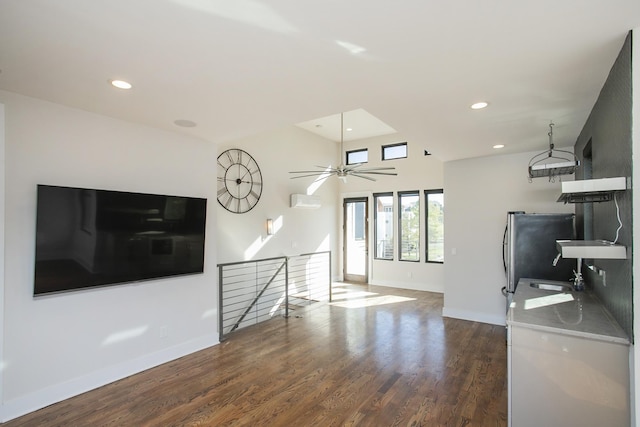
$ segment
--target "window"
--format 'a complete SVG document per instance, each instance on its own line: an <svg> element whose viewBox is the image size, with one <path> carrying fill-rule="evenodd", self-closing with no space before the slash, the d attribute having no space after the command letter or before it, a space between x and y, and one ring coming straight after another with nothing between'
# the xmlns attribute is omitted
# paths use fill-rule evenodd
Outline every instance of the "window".
<svg viewBox="0 0 640 427"><path fill-rule="evenodd" d="M382 160L388 160L402 158L407 158L407 142L403 142L401 143L386 145L382 146Z"/></svg>
<svg viewBox="0 0 640 427"><path fill-rule="evenodd" d="M444 263L444 204L443 189L437 190L425 190L426 218L426 262Z"/></svg>
<svg viewBox="0 0 640 427"><path fill-rule="evenodd" d="M420 214L419 191L412 191L410 192L398 192L399 220L399 259L402 261L419 261L420 257Z"/></svg>
<svg viewBox="0 0 640 427"><path fill-rule="evenodd" d="M348 165L362 163L368 163L368 149L360 149L358 150L346 151L346 164Z"/></svg>
<svg viewBox="0 0 640 427"><path fill-rule="evenodd" d="M374 203L375 209L374 213L375 233L375 252L374 257L377 259L393 260L394 245L393 244L394 235L393 226L393 193L385 193L383 194L374 194Z"/></svg>

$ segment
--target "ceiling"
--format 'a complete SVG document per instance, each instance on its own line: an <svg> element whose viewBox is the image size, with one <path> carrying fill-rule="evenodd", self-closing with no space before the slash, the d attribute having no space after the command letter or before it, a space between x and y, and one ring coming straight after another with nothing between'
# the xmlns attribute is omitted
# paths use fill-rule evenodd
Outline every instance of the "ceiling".
<svg viewBox="0 0 640 427"><path fill-rule="evenodd" d="M335 142L359 140L379 136L393 134L397 133L397 131L379 119L363 109L357 109L352 111L348 111L296 124L296 126Z"/></svg>
<svg viewBox="0 0 640 427"><path fill-rule="evenodd" d="M640 0L541 0L528 2L504 0L407 0L400 2L381 1L291 0L111 0L107 2L80 0L4 0L0 2L0 88L113 117L191 135L219 144L348 111L363 109L398 133L393 136L424 148L443 161L496 154L493 144L505 144L500 153L542 150L548 146L548 123L555 121L554 140L557 146L573 145L588 116L629 29L640 27ZM107 81L121 78L134 84L128 92L112 88ZM470 110L470 104L481 100L490 103L484 110ZM176 126L175 120L195 121L196 127Z"/></svg>

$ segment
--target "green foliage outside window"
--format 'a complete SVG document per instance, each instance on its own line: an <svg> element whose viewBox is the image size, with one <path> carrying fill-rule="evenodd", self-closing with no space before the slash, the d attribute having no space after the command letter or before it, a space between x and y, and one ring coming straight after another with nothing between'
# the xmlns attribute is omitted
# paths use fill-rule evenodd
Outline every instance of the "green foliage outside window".
<svg viewBox="0 0 640 427"><path fill-rule="evenodd" d="M410 193L400 193L399 198L401 210L400 223L400 260L411 261L419 261L420 257L420 213L419 192L412 192Z"/></svg>

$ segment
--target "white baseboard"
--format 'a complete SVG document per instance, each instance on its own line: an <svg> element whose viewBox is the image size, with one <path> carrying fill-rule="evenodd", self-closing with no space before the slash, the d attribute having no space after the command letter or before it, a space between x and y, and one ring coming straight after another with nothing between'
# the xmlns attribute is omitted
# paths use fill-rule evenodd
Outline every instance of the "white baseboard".
<svg viewBox="0 0 640 427"><path fill-rule="evenodd" d="M506 323L506 316L500 316L490 315L486 313L471 311L467 310L453 309L444 307L442 311L442 316L447 317L479 322L484 323L504 326Z"/></svg>
<svg viewBox="0 0 640 427"><path fill-rule="evenodd" d="M5 422L18 417L72 397L157 366L220 343L218 333L196 339L135 359L101 369L90 374L48 387L18 398L5 402L0 408L0 422Z"/></svg>

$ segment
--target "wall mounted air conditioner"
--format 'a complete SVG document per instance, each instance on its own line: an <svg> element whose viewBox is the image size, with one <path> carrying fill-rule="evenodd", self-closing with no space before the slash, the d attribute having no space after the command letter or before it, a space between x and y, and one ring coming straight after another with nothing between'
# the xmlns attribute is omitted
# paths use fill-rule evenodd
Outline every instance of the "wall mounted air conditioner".
<svg viewBox="0 0 640 427"><path fill-rule="evenodd" d="M290 194L290 206L293 208L316 209L321 207L320 199L318 196L314 196L302 194Z"/></svg>

